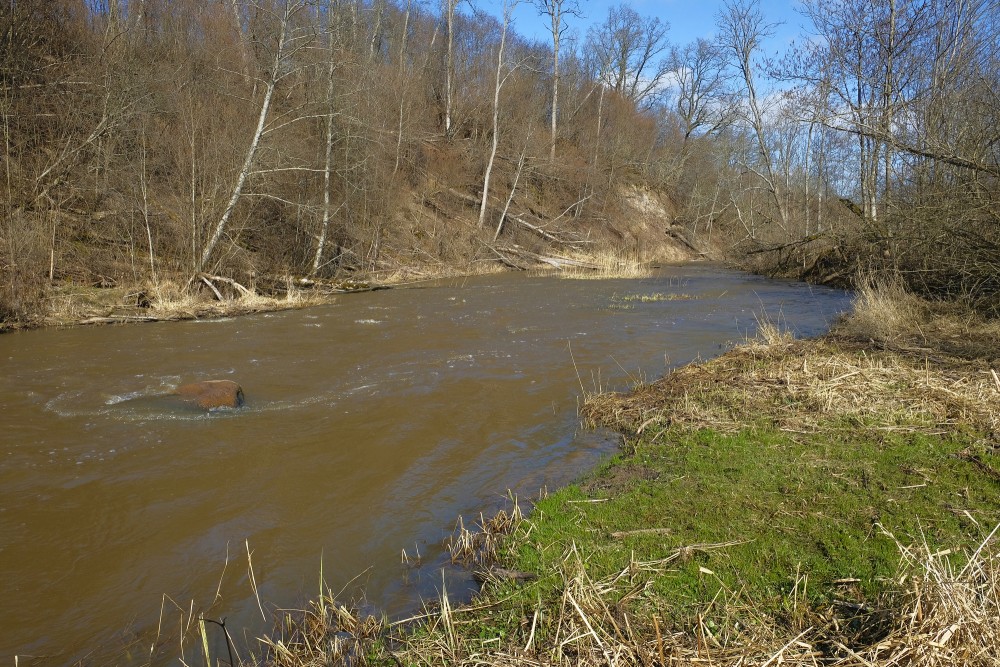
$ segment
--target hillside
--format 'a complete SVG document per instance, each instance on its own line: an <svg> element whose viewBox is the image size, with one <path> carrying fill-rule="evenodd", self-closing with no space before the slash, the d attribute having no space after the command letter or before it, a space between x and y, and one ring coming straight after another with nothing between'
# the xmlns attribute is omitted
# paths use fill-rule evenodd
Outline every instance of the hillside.
<svg viewBox="0 0 1000 667"><path fill-rule="evenodd" d="M0 206L0 327L49 322L82 290L117 289L128 303L288 295L288 285L359 283L531 265L555 254L588 266L679 259L704 252L758 271L849 283L858 272L894 272L917 292L968 299L995 311L998 289L998 80L995 4L979 0L968 13L945 4L932 12L803 3L808 39L775 62L759 50L770 24L755 0L730 0L715 20L715 39L672 45L666 25L621 4L593 22L582 40L526 41L508 22L448 0L434 7L399 1L199 0L88 1L83 0L20 0L0 8L3 155ZM543 19L572 21L582 9L568 0L538 4ZM882 60L852 62L849 53L882 53ZM102 294L97 301L120 301L118 294Z"/></svg>

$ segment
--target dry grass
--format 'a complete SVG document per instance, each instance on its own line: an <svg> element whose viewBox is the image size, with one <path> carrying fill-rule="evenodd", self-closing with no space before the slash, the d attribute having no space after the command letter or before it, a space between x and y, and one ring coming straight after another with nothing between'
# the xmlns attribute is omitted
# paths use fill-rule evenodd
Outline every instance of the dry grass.
<svg viewBox="0 0 1000 667"><path fill-rule="evenodd" d="M262 664L277 667L324 667L330 665L348 665L365 664L364 658L382 638L386 630L387 624L384 618L369 615L365 616L356 609L344 606L336 602L332 593L327 592L304 610L280 610L276 629L272 636L259 640L265 652L250 664Z"/></svg>
<svg viewBox="0 0 1000 667"><path fill-rule="evenodd" d="M616 297L616 299L626 303L633 302L647 303L669 301L679 301L696 299L697 297L684 293L669 293L655 292L657 293L639 294L630 294L620 297Z"/></svg>
<svg viewBox="0 0 1000 667"><path fill-rule="evenodd" d="M168 280L153 284L128 288L84 288L68 286L56 289L50 300L50 311L45 321L47 325L98 324L123 322L168 321L231 316L306 307L331 302L332 295L321 290L302 289L289 280L284 295L275 297L262 295L252 290L241 290L221 300L206 290L202 291Z"/></svg>
<svg viewBox="0 0 1000 667"><path fill-rule="evenodd" d="M438 610L421 619L419 627L397 636L392 658L397 664L534 667L561 665L597 666L654 665L737 667L747 665L871 667L876 666L935 667L949 665L988 666L1000 659L1000 574L994 531L971 553L963 554L960 567L952 551L931 553L925 544L914 547L899 544L901 560L895 607L872 610L856 604L847 611L836 603L825 610L809 610L801 601L806 578L798 578L787 602L789 620L780 622L759 612L759 606L739 592L724 587L699 617L694 628L676 629L657 607L650 593L651 581L679 561L690 559L696 551L723 550L730 544L693 545L676 550L665 558L644 562L633 559L621 571L596 581L588 575L585 559L572 545L561 561L557 596L546 605L527 610L516 632L502 637L474 632L503 608L504 599L454 609L444 598ZM718 624L705 619L722 614L730 622ZM704 578L715 579L712 570L701 568Z"/></svg>
<svg viewBox="0 0 1000 667"><path fill-rule="evenodd" d="M680 424L707 426L722 430L738 430L763 419L782 429L814 431L822 425L846 421L852 428L907 429L931 433L970 427L984 434L1000 434L1000 382L989 360L954 357L938 349L890 347L873 348L844 335L878 320L871 318L870 301L862 302L862 323L849 320L840 331L825 339L796 341L772 324L761 323L759 337L713 361L686 366L653 383L638 387L629 394L601 394L589 396L582 414L590 422L641 434L647 427ZM996 324L983 322L981 328L989 332ZM963 339L967 347L976 345L967 334ZM907 311L914 306L903 303L899 308ZM978 345L991 349L988 340ZM945 327L939 317L938 329Z"/></svg>
<svg viewBox="0 0 1000 667"><path fill-rule="evenodd" d="M649 278L654 272L650 262L642 260L638 251L621 248L607 248L595 249L584 254L571 254L572 258L591 264L597 268L568 267L560 271L560 277L571 279L606 279L610 278L633 279Z"/></svg>
<svg viewBox="0 0 1000 667"><path fill-rule="evenodd" d="M253 291L238 294L233 298L220 301L173 283L161 283L150 290L152 297L148 314L158 319L172 320L224 316L298 308L329 303L330 296L318 291L301 289L289 280L284 296L277 297L265 296Z"/></svg>
<svg viewBox="0 0 1000 667"><path fill-rule="evenodd" d="M878 282L871 278L862 281L856 293L853 316L850 321L855 334L883 343L896 339L901 335L912 331L928 318L930 303L906 291L900 282Z"/></svg>
<svg viewBox="0 0 1000 667"><path fill-rule="evenodd" d="M995 369L1000 363L1000 319L985 319L975 310L959 302L928 301L908 292L899 282L877 282L870 279L863 282L857 292L853 315L837 327L836 335L918 355L938 353L967 360L980 359L990 361Z"/></svg>
<svg viewBox="0 0 1000 667"><path fill-rule="evenodd" d="M959 558L950 549L932 553L926 544L905 546L897 542L901 555L903 574L899 580L910 587L899 596L897 624L889 636L859 652L853 664L902 665L917 667L941 667L959 665L970 667L983 667L1000 665L1000 556L995 542L999 524L974 551Z"/></svg>
<svg viewBox="0 0 1000 667"><path fill-rule="evenodd" d="M512 534L523 523L524 517L519 502L513 494L509 492L508 497L511 503L511 510L501 509L488 520L481 513L479 523L470 530L466 528L463 519L459 517L454 533L445 542L453 564L488 566L495 564L499 559L499 548L503 538Z"/></svg>

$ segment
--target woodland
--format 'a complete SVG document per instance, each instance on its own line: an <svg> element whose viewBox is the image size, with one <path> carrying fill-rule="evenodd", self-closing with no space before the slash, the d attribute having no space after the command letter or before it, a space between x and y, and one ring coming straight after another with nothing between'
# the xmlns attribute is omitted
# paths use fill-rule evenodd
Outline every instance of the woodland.
<svg viewBox="0 0 1000 667"><path fill-rule="evenodd" d="M523 268L526 256L656 258L667 237L694 252L763 272L847 284L859 273L892 273L918 293L961 299L995 314L1000 305L1000 6L996 0L801 0L804 35L781 54L764 51L775 26L756 0L727 0L715 19L715 39L674 44L667 23L620 4L598 18L583 0L533 0L550 40L526 40L510 17L515 0L505 0L501 12L452 0L7 0L0 8L0 322L33 322L53 308L54 296L69 286L127 289L142 302L168 285L183 290L274 292L323 281L432 275L506 265Z"/></svg>

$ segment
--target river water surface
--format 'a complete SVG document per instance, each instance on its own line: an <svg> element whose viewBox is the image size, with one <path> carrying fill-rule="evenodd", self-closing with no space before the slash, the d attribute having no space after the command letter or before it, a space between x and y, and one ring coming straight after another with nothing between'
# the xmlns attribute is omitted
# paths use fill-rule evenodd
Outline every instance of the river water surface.
<svg viewBox="0 0 1000 667"><path fill-rule="evenodd" d="M223 320L23 332L0 336L0 586L0 664L66 664L90 654L89 664L103 664L132 640L132 662L142 665L156 642L154 663L171 664L182 653L176 632L193 607L226 622L237 639L265 630L255 585L263 608L294 607L318 592L320 571L331 588L349 598L364 589L366 605L390 614L403 614L446 584L450 593L472 590L466 573L442 570L443 544L459 514L469 518L500 505L508 488L526 498L576 478L617 446L613 435L581 431L576 417L581 388L625 388L635 377L655 378L674 365L712 356L752 333L762 310L801 336L820 333L850 302L845 292L755 277L702 265L663 268L655 277L639 280L577 280L509 274L345 296L328 306ZM237 412L186 412L154 398L181 383L210 378L238 380L248 404ZM421 555L423 568L403 569L401 550ZM189 663L197 658L190 642L183 649Z"/></svg>

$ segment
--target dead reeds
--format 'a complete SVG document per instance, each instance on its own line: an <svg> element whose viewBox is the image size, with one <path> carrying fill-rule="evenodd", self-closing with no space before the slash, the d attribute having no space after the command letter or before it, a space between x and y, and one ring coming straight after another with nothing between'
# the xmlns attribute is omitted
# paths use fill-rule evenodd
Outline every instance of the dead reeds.
<svg viewBox="0 0 1000 667"><path fill-rule="evenodd" d="M499 561L499 549L503 538L512 534L523 523L524 517L518 499L514 494L508 493L511 509L501 509L488 519L481 512L479 522L471 530L465 527L464 519L459 516L454 533L445 541L452 563L468 566L490 566Z"/></svg>
<svg viewBox="0 0 1000 667"><path fill-rule="evenodd" d="M1000 391L989 366L953 363L936 355L919 356L836 339L796 341L768 329L767 340L751 341L710 362L686 366L655 382L638 387L629 394L601 394L589 396L582 412L587 421L639 433L652 426L699 425L729 431L742 429L765 420L781 429L813 431L823 423L847 420L854 428L909 429L932 433L968 426L985 433L1000 433Z"/></svg>
<svg viewBox="0 0 1000 667"><path fill-rule="evenodd" d="M998 524L971 554L961 554L949 549L932 552L925 542L912 547L896 542L901 554L901 583L910 585L898 596L896 626L890 634L875 644L856 652L840 646L846 655L843 664L902 665L917 667L940 667L958 665L969 667L996 666L1000 661L1000 557L996 547Z"/></svg>
<svg viewBox="0 0 1000 667"><path fill-rule="evenodd" d="M366 665L365 657L377 648L383 637L387 625L383 617L362 614L359 610L339 604L330 592L326 592L304 610L282 610L278 612L277 627L272 634L259 640L264 652L255 663L278 667L316 667L332 665Z"/></svg>

